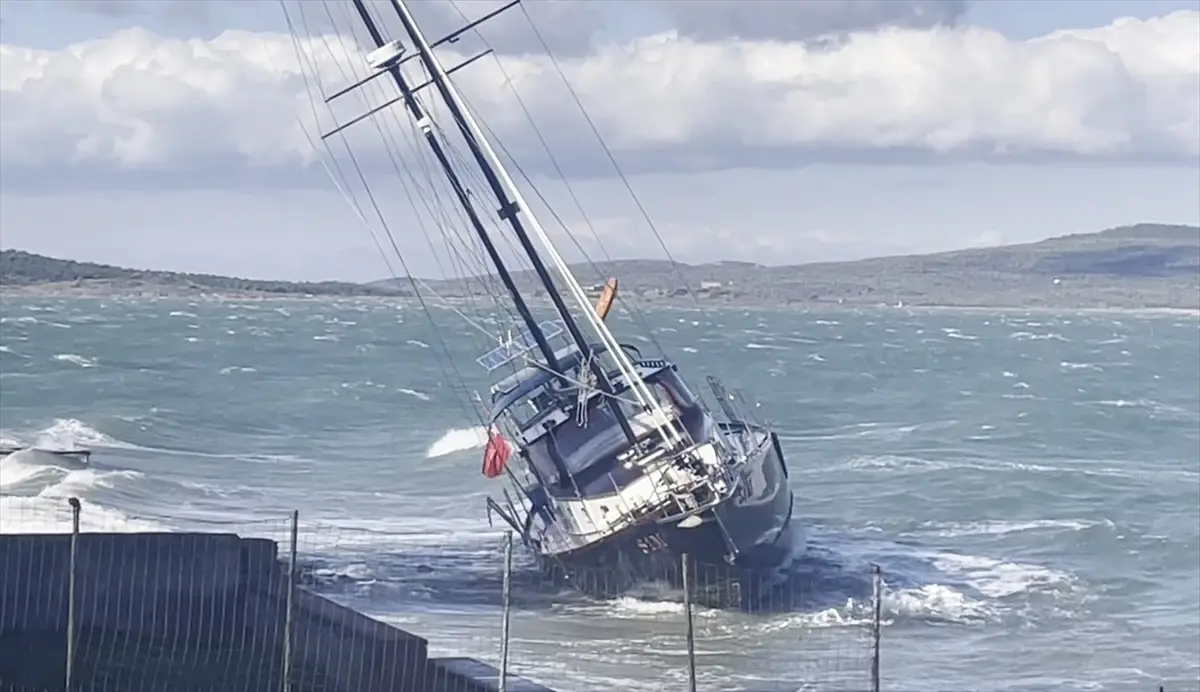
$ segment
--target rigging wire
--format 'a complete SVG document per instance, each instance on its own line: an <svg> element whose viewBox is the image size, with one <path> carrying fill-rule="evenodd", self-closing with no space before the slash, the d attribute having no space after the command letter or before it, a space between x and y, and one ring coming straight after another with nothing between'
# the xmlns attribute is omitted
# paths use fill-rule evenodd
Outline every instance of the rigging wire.
<svg viewBox="0 0 1200 692"><path fill-rule="evenodd" d="M553 52L523 3L518 3L530 27L591 130L666 256L677 277L697 307L702 307L698 297L680 270L678 264L648 213L589 114ZM504 76L509 87L559 175L562 179L601 251L609 262L613 261L586 214L574 191L515 87L501 60L493 53L494 60ZM532 182L512 155L505 151L518 172L564 229L593 269L598 272L595 264L569 231L552 207ZM621 305L628 306L628 312L647 332L652 343L662 352L666 352L637 302L620 298ZM449 0L461 18L466 19L455 0ZM477 27L473 32L487 46L487 42ZM503 150L505 145L489 132Z"/></svg>
<svg viewBox="0 0 1200 692"><path fill-rule="evenodd" d="M441 347L455 371L458 382L463 381L450 354L448 345L442 336L420 289L423 287L435 296L437 295L426 283L413 275L387 226L386 221L378 207L354 156L343 136L342 140L346 146L352 161L384 229L390 240L405 273L421 306L423 312L429 320ZM330 156L338 172L336 176L323 158L318 157L323 167L329 175L331 180L368 231L394 279L399 280L377 235L363 212L361 205L349 190L347 177L326 143L323 148ZM303 67L306 61L307 53L301 46L298 32L287 7L285 0L279 0L297 56L298 63ZM301 68L300 73L305 85L305 91L309 98L309 105L313 112L314 122L320 122L308 75ZM482 414L474 407L466 405L456 387L453 394L457 402L469 418L474 417L484 423ZM318 151L318 147L301 120L297 118L301 129L314 151ZM324 95L324 88L320 85L316 64L310 64L313 74L313 80L317 85L317 89ZM438 358L440 368L446 378L450 379L444 363ZM347 185L343 186L338 179L338 174ZM472 320L465 320L480 329ZM466 317L451 306L461 317ZM309 31L306 23L305 30ZM268 50L268 61L270 56Z"/></svg>
<svg viewBox="0 0 1200 692"><path fill-rule="evenodd" d="M430 293L432 295L445 303L448 308L457 314L469 324L488 337L489 337L489 341L495 341L496 337L487 329L470 318L457 309L449 300L449 299L442 296L423 280L409 272L406 265L404 268L409 280ZM361 204L353 200L353 196L351 194L350 198L353 207L360 219L368 229L374 236L374 232L362 211ZM384 231L388 236L393 248L401 262L404 263L405 261L402 254L399 250L398 245L393 235L384 221ZM406 191L408 193L407 182L404 176L400 176L401 182L406 184ZM428 200L422 199L428 208ZM410 203L412 200L411 193L409 193ZM351 77L357 80L357 74ZM342 186L338 185L339 190L342 190ZM439 339L441 333L439 330L438 332ZM346 143L347 149L349 149L348 143ZM415 206L414 202L414 212L416 212ZM398 280L400 277L393 277ZM366 186L365 179L364 181L364 186ZM420 220L419 213L418 215L418 220ZM336 157L334 160L336 166ZM335 185L338 183L335 179ZM423 308L425 307L423 302L422 304ZM342 76L345 76L344 71ZM310 136L310 142L312 141ZM416 291L419 295L419 291Z"/></svg>
<svg viewBox="0 0 1200 692"><path fill-rule="evenodd" d="M404 185L410 205L416 215L434 258L443 274L446 273L439 260L439 257L416 203L416 197L421 199L435 224L442 233L443 239L446 241L446 246L452 260L456 258L462 261L465 267L465 260L462 254L454 243L454 237L451 236L455 234L463 246L463 251L469 254L471 249L477 250L476 259L479 259L478 246L467 242L463 239L463 235L455 233L460 228L452 223L448 212L439 195L439 188L433 181L440 179L433 175L428 161L428 152L419 145L416 124L411 121L408 126L413 138L405 142L418 144L413 150L420 154L426 154L426 156L420 157L421 168L429 182L429 192L436 199L431 209L429 199L423 194L416 175L401 156L398 161L397 156L386 146L389 144L397 148L398 139L390 128L385 129L378 121L375 121L375 127L385 145L394 170ZM449 301L438 294L424 281L413 275L409 268L402 252L401 251L378 201L378 200L368 183L362 166L352 151L345 133L340 133L340 138L347 151L351 163L376 217L393 250L396 254L410 283L413 287L422 309L437 333L436 336L459 380L462 381L461 373L458 372L457 366L450 354L448 345L440 331L428 307L421 289L423 288L435 297L449 303ZM337 176L321 156L317 157L339 192L351 207L360 221L370 234L394 279L399 280L392 267L382 243L374 230L372 223L368 221L367 215L363 209L363 205L353 194L348 177L337 162L329 145L323 138L324 151L332 158L334 166L339 174ZM666 252L672 267L682 280L682 275L677 264L671 255L663 240L637 197L624 174L619 168L609 148L604 143L602 139L600 139L598 130L582 107L582 104L563 73L560 67L531 19L530 22L577 104L592 128L625 186L636 203L644 218L646 219L664 251ZM546 150L551 159L552 163L568 188L572 198L601 250L608 257L607 251L600 241L593 225L583 209L576 193L571 187L563 172L532 117L519 95L516 95L524 113L537 134L538 138ZM502 143L499 146L512 162L522 177L533 189L537 196L550 211L595 270L597 268L560 218L521 168L512 155L505 149ZM294 47L296 48L297 58L302 65L306 52L301 50L297 33L286 7L285 0L279 0L287 19ZM556 261L556 267L559 267L561 271L567 268L535 221L535 228L539 233L539 238L548 248ZM641 380L640 374L633 370L629 372L630 390L637 395L638 401L629 401L628 399L618 396L613 397L636 405L641 403L642 394L632 385L635 378L640 381ZM314 118L319 124L320 120L317 117L315 99L307 75L301 70ZM444 131L439 126L438 132L441 136L440 143L448 150L451 156L461 156ZM487 329L472 320L451 304L451 309L471 325L491 338L492 336ZM319 71L313 62L313 81L322 97L326 94L319 75ZM596 391L595 388L584 382L577 382L583 396L590 396L593 391L602 395L610 396L601 391ZM577 301L582 292L568 270L563 272L567 277L565 279L576 295ZM339 46L342 48L342 55L348 58L351 52L346 48L346 37L339 32L335 30L337 35ZM299 121L301 130L315 151L317 151L317 145L306 129L303 121ZM485 287L485 292L488 292L487 279L492 277L489 272L476 277ZM326 15L337 29L336 24L328 7L328 0L322 0ZM302 5L300 11L301 22L307 32L309 29ZM456 99L461 101L464 109L469 109L471 105L467 104L460 94L452 93ZM505 184L519 197L519 194L509 178L505 177ZM329 47L328 37L325 36L320 37L322 42L333 57L333 50ZM607 336L606 341L613 338L602 325L599 330L602 337ZM482 129L473 127L471 137L482 137ZM345 70L340 62L337 61L336 56L334 60L342 74L345 76ZM580 301L579 309L588 309L590 307L586 301ZM444 79L447 73L438 64L437 71ZM691 291L690 286L686 290L699 305L698 297ZM438 208L444 213L440 218L433 212L433 208ZM495 156L494 152L488 151L489 156L496 160L496 163L499 165L499 157ZM467 177L474 169L469 166L463 167ZM512 87L511 79L505 71L505 78L516 94L515 87ZM464 210L458 208L458 205L450 205L459 211L460 216L466 216ZM499 143L499 140L489 130L487 132L489 137ZM468 299L473 303L473 291L467 290ZM640 318L640 312L636 312L636 306L629 304L637 317ZM374 86L376 91L383 89L378 81ZM517 480L509 468L509 476L515 483ZM483 416L476 410L476 416L483 422ZM653 408L655 413L659 411L657 402ZM508 239L507 233L501 235L509 241L511 247L511 239ZM664 439L671 443L664 430ZM365 97L360 92L359 96L365 103ZM410 179L412 183L412 190L407 186ZM428 56L429 47L425 46L425 53ZM396 117L399 124L400 118L393 112L392 115ZM529 20L528 14L523 7L522 10ZM496 301L499 305L505 305L503 301ZM624 372L626 366L619 361ZM439 363L445 373L444 363ZM653 331L647 328L653 339ZM350 65L353 65L353 61L345 60ZM356 73L354 82L359 82ZM353 36L353 23L351 27L351 36ZM581 416L587 409L581 409ZM356 72L352 66L350 67L351 72ZM403 136L403 128L400 128L401 136ZM661 424L656 424L662 432ZM458 392L455 392L456 399L458 398ZM574 483L574 477L571 476L571 481ZM415 198L412 190L416 191ZM619 348L614 339L613 343ZM658 488L654 487L657 495ZM526 209L526 213L533 213ZM271 58L268 51L268 60ZM338 179L339 175L341 176L341 182ZM312 56L307 56L312 61ZM311 33L309 35L310 40L312 38ZM404 169L404 173L401 172L401 168ZM578 495L578 487L575 488ZM687 286L686 281L684 281L684 285ZM585 513L588 513L585 506ZM464 191L469 191L464 187ZM679 431L675 431L677 436ZM501 70L504 71L502 64ZM461 398L459 401L462 406ZM594 519L592 522L595 527ZM455 9L458 9L455 3ZM454 4L454 0L450 0ZM494 281L492 285L494 289ZM609 261L612 261L610 256ZM641 382L644 385L644 381Z"/></svg>
<svg viewBox="0 0 1200 692"><path fill-rule="evenodd" d="M591 219L584 209L579 197L525 103L503 63L493 50L493 59L547 156L568 192L575 207L607 262L613 263L613 258L600 238ZM532 181L518 161L489 127L485 119L479 117L480 122L492 139L496 141L499 147L522 178L560 226L593 271L598 275L603 274L595 262L570 230L558 213ZM618 301L635 322L646 331L653 345L662 353L666 352L655 331L635 300L630 300L618 295ZM477 27L473 32L487 49L493 48ZM451 0L451 4L465 23L469 21L458 5L457 0Z"/></svg>
<svg viewBox="0 0 1200 692"><path fill-rule="evenodd" d="M393 150L385 146L394 171L400 179L427 244L441 274L445 276L454 276L442 266L439 253L413 197L413 192L407 181L411 179L418 195L434 223L441 231L451 263L467 265L463 259L448 232L454 228L445 212L447 206L441 203L438 187L434 181L440 178L432 173L429 166L428 153L418 140L415 124L409 118L405 118L408 122L411 138L405 143L410 145L410 149L418 154L418 161L428 183L429 191L435 198L435 203L431 206L428 199L421 192L417 177L402 156L398 162ZM396 147L396 140L390 127L385 132L377 117L371 119L377 131L386 144ZM350 28L351 36L354 36L354 24L349 15L347 5L341 4L342 14ZM401 117L393 110L389 109L392 118L386 121L390 125L394 120L403 136L404 130L401 124ZM475 302L473 292L467 291L467 299L477 315L481 315L482 311ZM343 69L343 77L350 83L360 83L358 72L351 67L352 76L346 76ZM372 86L382 94L384 100L388 99L388 94L384 93L383 85L377 81L364 87ZM345 44L345 38L337 31L342 50L347 57L351 54ZM371 105L360 91L359 96L365 109L370 109ZM323 2L330 21L335 24L327 2ZM464 240L461 234L457 234L465 249L473 246ZM440 217L433 209L437 208L443 212ZM495 338L488 338L489 343L495 343ZM461 380L461 375L455 366L456 373ZM515 319L510 311L510 318ZM404 173L400 172L403 166Z"/></svg>
<svg viewBox="0 0 1200 692"><path fill-rule="evenodd" d="M471 225L465 210L456 203L447 204L441 200L440 187L434 181L441 181L443 186L450 187L442 172L433 173L432 153L419 140L416 123L409 118L401 118L395 109L390 111L391 119L398 123L402 120L406 120L414 143L412 150L416 152L431 193L435 198L434 208L442 213L437 215L430 208L430 215L441 229L452 259L458 258L464 267L469 264L455 246L448 230L453 230L455 226L450 219L450 209L457 213L461 226L466 227ZM476 313L482 315L483 311L477 304L475 291L471 288L472 280L482 285L484 294L491 298L493 309L498 308L506 314L509 332L520 320L513 307L500 297L501 291L497 285L498 279L494 273L486 269L489 263L483 256L485 252L478 240L466 241L461 233L455 233L467 253L473 252L478 266L483 267L472 275L462 272L462 278L466 299L475 309ZM470 184L474 172L474 180L477 184L481 175L473 166L464 163L453 141L434 119L432 124L441 137L439 141L450 159L458 158L459 168L456 172L461 186L470 197L478 197ZM510 237L500 234L518 260L522 257ZM375 19L377 26L386 26L376 14ZM343 16L349 17L348 9L343 4ZM422 104L423 108L430 110L430 104ZM493 226L491 235L496 235L497 229ZM496 317L493 312L489 321L494 321ZM431 251L437 256L437 250L431 246ZM377 82L377 89L382 91L382 86ZM499 340L493 339L489 341L493 345ZM428 200L423 200L429 209Z"/></svg>
<svg viewBox="0 0 1200 692"><path fill-rule="evenodd" d="M447 209L452 208L456 209L465 226L466 218L465 211L454 204L447 205L441 200L440 187L433 181L440 180L448 187L448 181L443 180L442 176L433 174L430 166L432 155L418 140L416 124L407 118L412 139L408 142L413 145L410 149L417 153L419 166L429 184L429 192L436 198L432 207L425 195L421 193L421 187L417 182L417 177L404 159L397 160L391 149L387 150L394 169L404 185L410 202L435 259L439 256L413 198L412 190L408 188L407 180L412 179L417 193L435 224L442 229L443 238L447 240L446 247L452 254L451 259L458 259L466 264L453 241L452 232L455 226L450 221ZM351 150L345 133L338 133L347 150L372 203L394 251L403 259L394 237L378 206L355 156ZM518 320L512 309L496 295L494 283L489 287L486 283L486 279L491 277L489 272L479 272L484 279L485 293L490 293L494 307L499 307L508 313L508 322L511 324ZM460 310L451 306L455 313L487 337L487 342L493 347L498 343L503 343L501 339L495 336L476 321L469 318ZM465 386L465 381L455 361L449 354L449 349L439 329L437 336L455 374L459 383ZM385 144L390 143L395 148L396 141L390 129L386 132L382 129L377 120L373 119L377 131ZM358 72L351 67L352 75L348 75L342 65L337 64L342 77L352 83L360 83ZM468 286L466 293L467 301L473 305L477 314L482 316L483 312L475 302L475 291L469 290L469 280L465 282ZM345 38L340 31L336 31L343 54L348 57L351 53L346 47ZM456 235L465 248L475 249L477 255L483 252L478 247L464 241L461 234ZM353 28L354 24L349 18L348 12L343 5L343 16L349 22L351 37L355 36ZM366 90L360 90L358 96L364 108L369 110L371 106L361 92ZM515 373L522 364L518 358L508 365ZM330 12L326 1L325 6L327 17L336 29L337 25ZM421 281L421 285L434 295L438 294L427 284ZM331 55L335 52L330 48L326 39L321 37ZM391 115L398 123L401 119L393 110ZM450 143L443 135L443 148ZM376 81L376 90L381 89L382 85ZM442 212L441 216L435 213L435 209ZM400 172L402 166L408 175ZM389 95L384 93L382 98L387 99ZM494 313L489 321L495 321ZM442 298L443 302L449 303L448 299ZM306 19L301 9L302 20ZM352 66L354 61L346 60ZM443 267L441 273L446 274ZM437 330L436 323L433 328ZM406 267L406 272L411 276Z"/></svg>
<svg viewBox="0 0 1200 692"><path fill-rule="evenodd" d="M523 3L518 4L535 35L578 108L632 199L666 255L681 282L698 307L701 307L699 299L686 280L648 212L617 162L615 157L601 135L597 126L584 107L577 93L570 83L552 50Z"/></svg>
<svg viewBox="0 0 1200 692"><path fill-rule="evenodd" d="M447 275L431 237L415 204L408 180L411 177L416 185L416 177L403 159L398 162L395 154L390 147L384 147L394 170L404 187L406 195L409 199L410 205L414 207L414 213L439 271L443 275ZM396 146L396 139L389 126L386 131L381 125L378 118L370 118L372 123L386 145ZM346 46L346 38L337 30L338 41L343 53L347 58L347 63L353 63L349 58L351 52ZM343 16L350 28L351 36L356 41L353 22L349 16L349 11L344 2L341 6ZM352 74L347 76L339 63L339 68L348 83L359 83L358 71L350 68ZM322 2L327 16L332 24L337 25L326 1ZM366 109L371 107L360 90L358 96ZM383 91L382 85L376 83L364 85L360 88L376 87L378 91ZM403 174L400 169L402 163L405 170ZM422 197L422 201L428 206L428 201Z"/></svg>
<svg viewBox="0 0 1200 692"><path fill-rule="evenodd" d="M526 210L526 216L534 234L549 257L590 327L607 347L620 372L627 375L630 388L644 408L654 413L655 425L669 446L683 440L660 423L666 417L659 404L633 369L628 357L621 349L614 336L594 311L582 288L536 216ZM435 56L431 54L431 47L414 23L410 10L402 3L393 3L400 13L410 36L416 42L429 69L434 72L439 86L461 127L469 136L469 141L480 148L478 154L487 160L499 179L499 184L516 205L527 207L524 196L511 177L467 106L457 88Z"/></svg>
<svg viewBox="0 0 1200 692"><path fill-rule="evenodd" d="M284 0L279 0L280 7L283 11L292 44L297 57L297 61L301 68L299 72L305 87L305 91L309 98L309 104L313 118L319 129L320 120L315 107L315 101L311 95L312 88L309 82L308 74L303 68L303 52L298 41L298 34L289 14ZM398 279L387 254L373 229L368 226L371 236L385 263L389 272L394 278ZM296 119L301 131L315 154L320 150L313 138L308 132L301 118L298 114ZM269 47L264 41L264 50L267 60L269 69L274 73L276 68L272 59ZM333 174L326 162L318 154L317 159L332 178ZM331 157L334 165L342 179L347 179L336 159ZM317 69L313 66L314 78Z"/></svg>
<svg viewBox="0 0 1200 692"><path fill-rule="evenodd" d="M434 327L437 332L437 326L428 311L423 297L417 286L417 280L409 269L403 255L400 251L394 235L389 227L385 216L373 191L367 181L362 167L350 146L345 134L340 132L340 138L345 147L351 163L358 178L362 184L363 190L366 194L371 207L381 226L393 250L400 261L409 280L414 286L414 291L421 302L422 306ZM373 239L376 243L377 248L384 256L385 262L391 270L391 265L386 256L382 251L382 246L366 218L361 205L349 190L347 176L338 163L336 157L333 157L335 166L337 167L342 179L346 184L344 185L338 182L337 178L322 159L322 164L343 196L355 211L361 221L371 234ZM297 51L298 61L302 64L306 62L304 57L308 57L310 61L313 56L307 56L305 51L301 50L298 38L298 33L295 29L295 25L288 11L285 3L281 0L280 4L283 9L289 28L293 40L293 44ZM301 71L305 82L306 90L310 98L310 106L314 112L314 117L319 123L319 118L316 114L315 103L315 99L312 93L312 87L309 82L308 77ZM437 337L442 347L455 370L455 373L460 381L462 380L461 373L459 373L453 359L449 357L449 350L439 330ZM326 94L325 90L319 76L319 70L312 63L313 77L317 89L324 98ZM377 131L386 144L390 140L394 147L395 141L394 137L389 137L390 131L385 133L377 121L375 124ZM300 7L300 21L303 25L308 36L312 36L311 28L309 28L307 16L304 11L303 6ZM399 177L404 181L405 177L400 171L400 165L389 148L388 155L392 162L394 169ZM337 31L340 46L344 56L348 56L350 52L346 49L345 42L345 38ZM420 220L420 215L412 196L411 192L406 183L405 188L415 212L417 212L418 220ZM467 321L478 329L486 334L488 331L472 321L456 309L455 311ZM332 57L334 52L330 46L328 37L322 35L321 40L325 47ZM329 10L327 2L323 2L327 17L336 28L336 22L333 18L332 14ZM335 56L335 62L343 76L347 78L346 71L344 67L337 61ZM431 291L433 290L426 284L423 286L436 296L436 292ZM404 167L411 177L412 172L405 163ZM301 122L301 129L305 132L305 136L308 137L307 131ZM432 245L431 239L429 237L427 231L425 231L427 240ZM431 186L434 194L438 192L436 187ZM421 197L423 201L428 202L421 194L416 195ZM328 143L325 147L329 154L333 154L328 149ZM523 170L522 174L528 182L528 176L524 176ZM309 137L310 144L313 144L311 137ZM421 225L424 231L424 225L422 221ZM357 73L355 76L355 81L357 81ZM435 259L436 261L436 251L434 251ZM539 138L542 139L541 136L539 131ZM420 147L416 150L421 151ZM393 277L395 273L393 270ZM556 160L555 164L557 168Z"/></svg>
<svg viewBox="0 0 1200 692"><path fill-rule="evenodd" d="M486 132L496 141L498 146L520 176L546 208L548 212L563 229L565 234L583 257L585 261L597 276L604 276L598 265L570 230L565 222L539 189L534 185L531 178L520 164L495 135L486 122L481 119L480 123ZM636 301L618 296L622 306L635 322L647 332L651 341L662 353L666 353L644 313L638 305ZM597 245L605 256L606 261L612 264L613 260L604 246L586 214L580 208L580 213L590 230ZM550 154L551 161L560 174L562 170L553 154ZM535 123L530 119L531 127L541 136ZM562 180L569 186L564 175Z"/></svg>

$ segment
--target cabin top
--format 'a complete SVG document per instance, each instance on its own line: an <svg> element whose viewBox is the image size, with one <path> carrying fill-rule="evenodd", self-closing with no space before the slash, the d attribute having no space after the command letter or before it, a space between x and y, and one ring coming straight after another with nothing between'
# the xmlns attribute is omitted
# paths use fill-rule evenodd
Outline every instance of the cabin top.
<svg viewBox="0 0 1200 692"><path fill-rule="evenodd" d="M489 420L493 422L509 408L527 396L539 390L555 379L569 379L564 383L568 388L576 386L581 376L579 372L584 356L576 346L569 346L554 353L566 378L562 378L544 365L534 365L528 366L492 386L492 409ZM631 345L621 344L622 348L635 360L635 366L643 360L639 350ZM594 357L598 357L608 351L604 344L592 344L589 348Z"/></svg>
<svg viewBox="0 0 1200 692"><path fill-rule="evenodd" d="M531 396L547 395L546 389L558 378L564 392L578 389L579 381L583 379L583 374L579 372L583 365L583 358L578 349L570 347L555 354L565 374L565 378L543 366L528 366L492 387L492 407L488 422L494 422L513 407ZM661 359L643 359L636 347L622 344L622 348L637 358L632 363L638 376L643 379L653 379L659 372L675 367L669 361ZM629 389L629 384L623 375L615 372L609 374L611 383L618 394ZM593 353L598 356L606 350L603 345L593 344ZM597 388L589 397L600 395ZM533 423L534 415L523 427ZM540 409L558 407L537 406Z"/></svg>
<svg viewBox="0 0 1200 692"><path fill-rule="evenodd" d="M511 432L541 482L552 488L573 478L571 488L590 487L588 478L605 470L618 475L622 451L629 448L629 439L618 419L624 418L639 439L650 438L657 427L652 416L631 400L629 379L616 371L609 375L619 411L612 411L606 403L607 396L596 387L581 389L576 383L585 364L578 351L560 354L560 362L566 372L562 377L546 368L530 367L500 383L493 391L492 422L507 415L514 428ZM689 435L702 435L703 407L675 372L675 366L665 359L639 359L632 363L635 376L645 382L652 396L674 421L668 425L682 425ZM608 485L624 482L607 478Z"/></svg>

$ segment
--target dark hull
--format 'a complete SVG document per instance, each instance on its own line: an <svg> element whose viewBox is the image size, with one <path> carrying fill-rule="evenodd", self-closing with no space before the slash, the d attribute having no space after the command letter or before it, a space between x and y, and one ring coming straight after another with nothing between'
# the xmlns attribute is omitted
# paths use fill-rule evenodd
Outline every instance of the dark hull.
<svg viewBox="0 0 1200 692"><path fill-rule="evenodd" d="M611 598L632 592L642 585L657 583L681 588L683 555L688 554L695 602L716 607L738 607L778 581L796 553L799 528L793 525L794 497L789 486L787 469L777 439L773 434L764 451L746 464L741 490L703 515L702 524L689 528L652 520L629 528L609 538L582 549L553 556L540 556L542 569L557 580L596 598Z"/></svg>
<svg viewBox="0 0 1200 692"><path fill-rule="evenodd" d="M44 449L32 447L0 446L0 459L16 453L24 451L45 455L52 455L61 458L65 458L80 464L86 464L90 459L91 451L82 449L76 450L66 450Z"/></svg>

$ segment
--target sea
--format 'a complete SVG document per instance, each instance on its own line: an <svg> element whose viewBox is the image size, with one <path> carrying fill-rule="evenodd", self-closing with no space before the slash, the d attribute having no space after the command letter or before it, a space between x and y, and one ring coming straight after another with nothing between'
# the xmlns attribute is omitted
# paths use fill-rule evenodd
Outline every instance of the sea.
<svg viewBox="0 0 1200 692"><path fill-rule="evenodd" d="M1200 324L1195 313L1007 311L890 308L829 310L656 307L612 319L618 335L653 354L659 344L698 392L714 373L779 431L808 541L790 576L806 596L779 612L731 612L697 607L694 620L699 690L865 689L869 683L872 564L883 574L880 676L887 690L1081 690L1178 692L1200 689ZM499 660L504 531L489 522L484 500L498 485L480 474L483 431L468 391L485 383L475 359L485 348L489 317L475 318L462 306L435 307L376 299L220 300L16 297L0 299L0 432L7 443L94 450L89 466L24 451L0 461L0 528L5 532L69 531L68 497L81 498L84 531L231 530L287 541L289 514L300 512L298 557L315 589L429 638L435 652ZM541 590L520 545L514 558L510 659L513 670L562 691L686 689L684 608L675 594L652 588L606 602Z"/></svg>

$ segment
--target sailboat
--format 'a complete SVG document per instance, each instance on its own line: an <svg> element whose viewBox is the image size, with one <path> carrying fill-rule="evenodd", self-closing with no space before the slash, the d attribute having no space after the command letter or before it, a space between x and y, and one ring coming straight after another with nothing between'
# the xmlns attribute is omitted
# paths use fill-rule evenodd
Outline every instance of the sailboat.
<svg viewBox="0 0 1200 692"><path fill-rule="evenodd" d="M745 585L765 583L785 569L803 544L802 528L793 520L794 498L779 438L740 396L731 395L714 375L705 378L715 409L694 390L676 363L661 355L650 357L616 336L606 317L617 298L618 282L611 278L595 304L561 255L451 76L484 54L447 69L434 50L518 3L513 2L437 41L427 39L406 1L390 0L372 9L362 0L350 1L374 47L365 51L366 76L325 99L326 103L380 77L391 79L399 96L323 134L323 139L390 107L404 108L453 194L455 205L487 259L487 270L504 287L496 295L518 329L494 336L493 346L474 360L490 384L479 396L488 438L481 472L502 486L488 501L488 516L505 522L542 568L591 595L605 598L621 594L645 582L678 581L684 556L693 563L693 574L711 581L704 601L720 605L745 599ZM500 251L500 231L490 228L481 209L487 203L500 210L497 225L531 268L539 294L550 298L552 318L538 318ZM451 142L424 98L427 92L440 101L469 157L454 157ZM378 8L390 9L404 30L400 38L385 38ZM486 182L487 192L468 191L464 179L477 171Z"/></svg>

